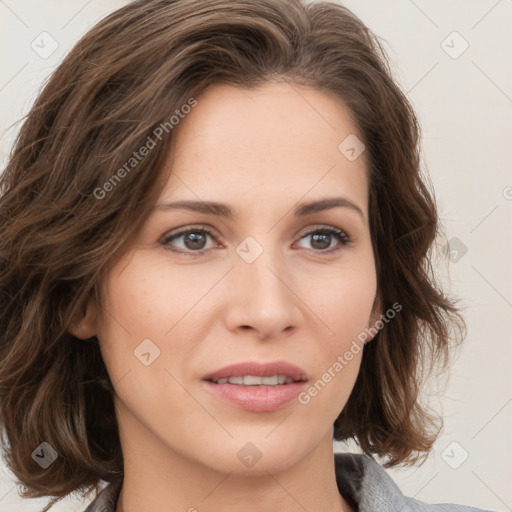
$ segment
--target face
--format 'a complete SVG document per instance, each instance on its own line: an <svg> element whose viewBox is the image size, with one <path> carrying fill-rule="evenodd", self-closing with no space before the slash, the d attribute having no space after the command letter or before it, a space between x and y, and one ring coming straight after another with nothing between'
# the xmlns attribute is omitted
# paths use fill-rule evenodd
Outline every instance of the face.
<svg viewBox="0 0 512 512"><path fill-rule="evenodd" d="M319 91L275 82L250 91L223 85L213 86L197 99L197 106L178 124L169 160L170 175L153 212L125 254L115 262L103 286L104 308L88 315L116 391L115 402L123 444L136 442L221 472L280 471L295 464L327 439L332 444L331 428L351 393L360 365L361 349L356 337L373 323L372 308L376 294L376 274L368 221L368 185L365 153L354 159L354 153L339 144L347 137L361 136L342 101ZM303 381L259 388L234 383L216 384L203 379L228 365L243 363L287 363L298 368ZM270 367L267 376L293 373L287 366ZM240 461L247 454L262 458L251 469ZM203 210L173 206L169 203L197 201ZM320 200L343 198L336 206L321 208ZM257 367L249 367L233 374L259 375ZM317 207L297 209L303 204L317 203ZM220 203L223 207L205 207L210 202Z"/></svg>

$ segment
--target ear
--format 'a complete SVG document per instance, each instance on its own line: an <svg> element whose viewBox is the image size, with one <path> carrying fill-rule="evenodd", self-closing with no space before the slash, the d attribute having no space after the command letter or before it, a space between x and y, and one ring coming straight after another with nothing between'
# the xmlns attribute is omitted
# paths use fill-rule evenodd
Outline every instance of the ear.
<svg viewBox="0 0 512 512"><path fill-rule="evenodd" d="M72 320L68 329L69 332L76 337L82 339L87 339L96 335L97 325L97 313L96 306L93 299L89 298L85 304L83 304Z"/></svg>

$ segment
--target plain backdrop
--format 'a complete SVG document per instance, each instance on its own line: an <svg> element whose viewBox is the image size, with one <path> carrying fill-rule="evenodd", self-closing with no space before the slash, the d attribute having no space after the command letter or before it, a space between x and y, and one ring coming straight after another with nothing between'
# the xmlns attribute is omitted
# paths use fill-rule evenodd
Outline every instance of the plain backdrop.
<svg viewBox="0 0 512 512"><path fill-rule="evenodd" d="M449 243L446 247L440 242L438 269L446 283L446 290L462 298L468 330L465 346L452 367L448 384L431 397L431 402L445 417L444 428L429 459L422 467L388 470L405 494L427 502L455 502L499 511L512 510L511 461L512 379L510 369L512 346L509 326L512 315L512 280L510 269L512 258L512 71L512 0L353 0L344 2L381 38L393 64L397 78L418 113L423 131L423 160L434 184L442 222ZM1 65L0 70L0 165L4 167L18 126L11 125L27 113L45 79L55 68L77 40L102 17L129 2L123 0L0 0ZM47 500L23 500L18 496L15 481L4 465L0 465L0 511L5 512L40 511ZM82 511L87 504L70 498L55 506L54 511ZM33 49L41 37L46 37L45 52L58 45L50 56ZM335 445L336 450L358 450L355 446Z"/></svg>

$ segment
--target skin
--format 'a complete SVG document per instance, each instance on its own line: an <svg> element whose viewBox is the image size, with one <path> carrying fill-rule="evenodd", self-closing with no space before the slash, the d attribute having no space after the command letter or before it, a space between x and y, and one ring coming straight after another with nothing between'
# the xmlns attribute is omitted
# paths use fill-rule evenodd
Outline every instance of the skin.
<svg viewBox="0 0 512 512"><path fill-rule="evenodd" d="M82 338L97 335L105 363L115 389L115 403L125 464L125 480L116 511L165 510L232 512L234 505L238 511L352 511L336 486L332 445L332 425L348 400L360 367L361 351L306 405L295 401L274 412L244 411L217 398L203 387L202 376L230 364L250 360L262 362L285 360L306 370L311 386L343 355L360 332L374 324L379 312L374 306L378 286L368 220L368 187L366 153L350 162L337 147L350 134L359 134L343 101L320 91L274 81L251 91L217 84L198 97L198 105L178 125L169 159L170 176L157 204L180 200L216 201L230 205L237 214L231 219L184 210L157 208L147 220L127 251L116 261L103 284L104 310L91 301L71 332ZM360 208L363 215L348 207L336 207L300 218L292 214L297 202L344 196ZM141 363L134 352L143 339L151 339L161 353L148 367ZM250 264L235 251L249 235L264 251ZM256 446L262 457L252 468L242 464L236 453L249 442ZM161 237L190 228L195 232L204 225L214 233L196 241L186 234L164 244ZM329 234L315 243L313 236L329 226L340 229L352 239L348 246Z"/></svg>

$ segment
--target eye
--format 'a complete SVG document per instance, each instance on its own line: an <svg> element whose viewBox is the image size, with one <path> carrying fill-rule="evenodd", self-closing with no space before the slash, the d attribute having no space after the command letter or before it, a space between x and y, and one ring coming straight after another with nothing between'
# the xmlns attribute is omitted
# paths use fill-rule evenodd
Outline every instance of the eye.
<svg viewBox="0 0 512 512"><path fill-rule="evenodd" d="M205 226L199 227L190 227L175 233L170 233L162 237L160 243L175 252L193 255L200 255L213 247L206 247L207 243L208 237L217 240L214 234ZM312 250L319 253L330 253L339 250L343 247L348 245L352 242L350 238L344 231L331 227L324 227L310 231L301 237L300 241L311 237ZM338 241L338 246L333 248L331 246L333 239ZM176 249L176 241L182 239L181 246Z"/></svg>
<svg viewBox="0 0 512 512"><path fill-rule="evenodd" d="M204 226L200 227L194 227L183 230L174 234L170 234L166 235L161 239L161 243L165 246L177 245L170 242L181 239L183 240L184 247L178 248L181 250L169 249L177 252L186 253L190 251L199 254L209 249L204 247L208 237L215 238L212 232Z"/></svg>
<svg viewBox="0 0 512 512"><path fill-rule="evenodd" d="M325 227L320 229L316 229L307 233L300 238L301 241L311 236L312 249L317 252L330 253L339 250L345 246L349 245L351 241L350 237L345 232L333 227ZM333 238L339 242L338 247L330 248Z"/></svg>

